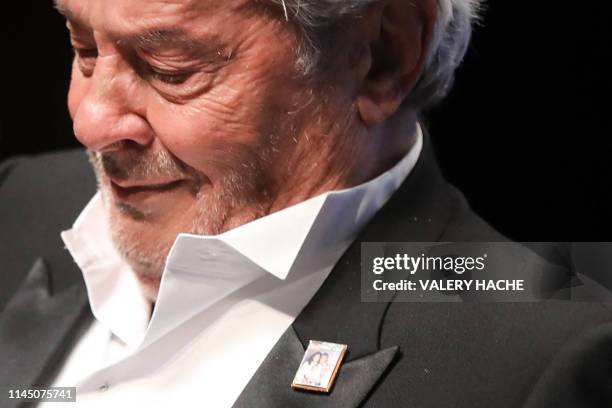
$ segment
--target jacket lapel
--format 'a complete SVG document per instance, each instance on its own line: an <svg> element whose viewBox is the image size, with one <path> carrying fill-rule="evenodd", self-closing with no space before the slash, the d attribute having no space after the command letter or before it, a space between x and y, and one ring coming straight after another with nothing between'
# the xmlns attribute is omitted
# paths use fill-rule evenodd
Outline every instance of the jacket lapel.
<svg viewBox="0 0 612 408"><path fill-rule="evenodd" d="M75 337L76 330L87 322L90 315L84 285L80 283L76 283L56 293L52 290L50 271L45 261L40 257L33 265L22 284L7 305L0 319L0 363L2 367L0 371L0 384L8 386L14 385L18 388L47 385L56 368Z"/></svg>
<svg viewBox="0 0 612 408"><path fill-rule="evenodd" d="M290 326L266 358L235 404L235 408L248 408L262 405L270 408L301 407L357 407L366 396L372 387L384 373L396 356L398 348L390 348L344 363L341 367L336 381L330 394L296 391L289 386L298 369L305 350L293 328Z"/></svg>
<svg viewBox="0 0 612 408"><path fill-rule="evenodd" d="M384 242L437 241L449 222L453 211L449 190L435 162L429 137L425 137L423 150L415 168L396 193L364 229L338 262L322 286L278 342L237 400L235 407L253 406L254 401L270 407L303 406L331 406L354 407L362 405L371 391L387 370L392 369L392 362L401 355L401 350L391 345L381 349L379 331L393 294L383 301L375 303L361 303L361 242ZM319 340L349 345L347 355L338 375L335 385L328 396L295 390L289 387L298 368L309 340Z"/></svg>

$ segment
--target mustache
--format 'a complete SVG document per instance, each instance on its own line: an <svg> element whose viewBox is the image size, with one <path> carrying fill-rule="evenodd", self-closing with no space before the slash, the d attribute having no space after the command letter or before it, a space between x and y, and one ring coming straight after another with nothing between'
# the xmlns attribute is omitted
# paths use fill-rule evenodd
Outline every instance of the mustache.
<svg viewBox="0 0 612 408"><path fill-rule="evenodd" d="M105 174L109 177L116 180L176 179L198 179L196 171L183 163L166 151L163 150L153 154L130 151L112 152L88 152L90 160L99 174Z"/></svg>

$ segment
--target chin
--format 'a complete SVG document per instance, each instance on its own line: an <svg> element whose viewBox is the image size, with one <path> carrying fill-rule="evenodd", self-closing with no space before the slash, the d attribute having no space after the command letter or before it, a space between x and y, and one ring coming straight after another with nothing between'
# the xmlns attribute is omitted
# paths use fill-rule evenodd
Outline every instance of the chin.
<svg viewBox="0 0 612 408"><path fill-rule="evenodd" d="M146 221L136 220L117 211L111 218L111 234L115 247L120 255L130 267L140 283L141 290L148 300L154 302L157 297L167 255L174 241L175 234L160 234L161 226Z"/></svg>

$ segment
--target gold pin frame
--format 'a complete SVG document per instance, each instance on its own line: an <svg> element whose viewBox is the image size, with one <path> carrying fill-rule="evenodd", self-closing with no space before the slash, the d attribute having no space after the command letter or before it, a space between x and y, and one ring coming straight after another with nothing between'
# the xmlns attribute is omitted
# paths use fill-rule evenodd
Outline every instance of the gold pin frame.
<svg viewBox="0 0 612 408"><path fill-rule="evenodd" d="M329 393L332 389L346 353L348 349L347 345L314 340L310 340L295 376L291 385L291 388L309 391L325 393Z"/></svg>

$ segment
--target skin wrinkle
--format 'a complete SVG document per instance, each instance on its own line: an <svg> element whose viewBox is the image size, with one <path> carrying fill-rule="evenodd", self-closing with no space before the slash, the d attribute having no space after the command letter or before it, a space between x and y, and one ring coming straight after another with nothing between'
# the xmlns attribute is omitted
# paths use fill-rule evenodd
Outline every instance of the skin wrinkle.
<svg viewBox="0 0 612 408"><path fill-rule="evenodd" d="M104 204L109 214L113 240L120 253L136 273L149 300L155 299L166 256L178 233L184 232L202 235L216 235L324 192L346 188L373 178L388 163L389 149L399 158L410 146L404 135L387 134L384 143L375 139L361 120L361 113L355 101L360 95L357 75L349 64L347 50L341 49L326 75L313 82L305 80L295 61L300 42L296 27L279 19L273 11L251 1L111 0L59 0L67 16L81 21L79 37L97 47L97 60L93 58L91 75L85 75L78 53L75 59L69 97L69 110L74 122L76 136L90 150ZM133 195L131 187L118 189L116 183L122 181L130 183L166 183L175 187L144 196L144 201L129 201ZM166 82L163 76L148 75L140 64L179 71L192 66L197 72L181 83ZM214 39L214 45L201 52L190 52L194 44L206 43L206 39ZM208 50L221 62L217 69L207 69ZM174 40L178 31L182 32L179 45ZM184 50L185 37L189 38L189 51Z"/></svg>
<svg viewBox="0 0 612 408"><path fill-rule="evenodd" d="M331 123L327 129L323 128L321 133L316 137L312 137L308 142L308 146L304 149L297 152L296 167L292 171L293 174L301 174L303 178L297 182L296 186L308 186L307 179L310 173L307 169L301 168L301 163L310 163L307 159L313 150L320 152L322 157L327 157L329 151L341 152L346 148L345 144L341 142L342 138L337 138L341 141L336 140L332 145L326 141L326 135L337 134L341 134L333 130L339 128L337 123ZM334 190L333 186L337 185L346 178L346 173L350 167L347 164L345 160L328 161L323 159L315 161L313 167L320 168L322 173L334 175L333 179L322 180L320 184L311 184L307 190L303 188L298 191L294 192L294 197L298 196L304 199L311 196L317 191L326 190L328 185ZM322 113L318 112L319 117L318 121L322 121L321 117ZM348 123L348 120L342 120L341 123ZM348 133L348 125L345 125ZM337 154L342 158L344 155Z"/></svg>

